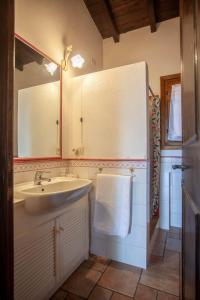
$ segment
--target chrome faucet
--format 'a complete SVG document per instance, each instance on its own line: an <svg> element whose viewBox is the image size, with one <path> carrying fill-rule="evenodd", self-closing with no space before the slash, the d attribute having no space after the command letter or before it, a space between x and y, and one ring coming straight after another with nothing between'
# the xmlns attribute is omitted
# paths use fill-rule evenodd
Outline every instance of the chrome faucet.
<svg viewBox="0 0 200 300"><path fill-rule="evenodd" d="M50 182L51 180L51 178L49 177L43 177L43 174L46 173L51 173L48 171L36 171L34 178L34 185L41 185L42 181L45 181Z"/></svg>

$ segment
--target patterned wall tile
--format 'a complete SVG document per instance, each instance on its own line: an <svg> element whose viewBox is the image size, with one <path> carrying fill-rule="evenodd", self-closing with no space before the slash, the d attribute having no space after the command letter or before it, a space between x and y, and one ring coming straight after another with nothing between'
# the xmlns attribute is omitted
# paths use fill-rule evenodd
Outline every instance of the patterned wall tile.
<svg viewBox="0 0 200 300"><path fill-rule="evenodd" d="M48 169L55 168L67 167L68 165L68 161L64 160L54 160L50 161L46 160L42 161L41 159L41 161L19 162L15 162L14 165L14 173L24 172L31 171Z"/></svg>
<svg viewBox="0 0 200 300"><path fill-rule="evenodd" d="M69 160L69 167L85 167L104 168L140 168L146 168L147 166L147 161L145 160L103 160Z"/></svg>
<svg viewBox="0 0 200 300"><path fill-rule="evenodd" d="M100 160L90 160L92 159L84 160L77 159L69 160L66 159L62 160L54 160L34 161L15 162L14 165L14 173L24 172L31 171L47 169L55 168L72 167L76 167L107 168L128 168L141 169L147 168L147 161L145 160Z"/></svg>

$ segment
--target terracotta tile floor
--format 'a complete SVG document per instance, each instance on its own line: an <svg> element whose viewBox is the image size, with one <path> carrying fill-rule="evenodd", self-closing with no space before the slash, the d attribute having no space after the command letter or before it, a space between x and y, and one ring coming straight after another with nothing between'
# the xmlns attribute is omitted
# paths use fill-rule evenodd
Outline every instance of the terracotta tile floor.
<svg viewBox="0 0 200 300"><path fill-rule="evenodd" d="M179 229L175 228L171 228L170 231L160 230L153 250L149 266L147 270L145 270L121 263L115 262L102 257L91 256L87 261L83 262L79 268L75 271L51 299L52 300L76 300L80 299L99 300L179 300L179 269L181 242L181 233Z"/></svg>

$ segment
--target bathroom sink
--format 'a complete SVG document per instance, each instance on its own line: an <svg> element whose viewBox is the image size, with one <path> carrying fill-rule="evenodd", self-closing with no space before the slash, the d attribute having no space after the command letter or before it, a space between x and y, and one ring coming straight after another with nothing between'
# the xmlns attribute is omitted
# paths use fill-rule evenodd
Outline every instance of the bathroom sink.
<svg viewBox="0 0 200 300"><path fill-rule="evenodd" d="M16 187L15 194L17 198L23 198L25 201L25 207L27 211L33 214L40 213L55 209L72 201L76 201L85 195L90 191L91 185L91 181L87 179L81 179L61 177L52 178L51 182L45 183L40 184L42 185L34 185L33 183L29 183Z"/></svg>

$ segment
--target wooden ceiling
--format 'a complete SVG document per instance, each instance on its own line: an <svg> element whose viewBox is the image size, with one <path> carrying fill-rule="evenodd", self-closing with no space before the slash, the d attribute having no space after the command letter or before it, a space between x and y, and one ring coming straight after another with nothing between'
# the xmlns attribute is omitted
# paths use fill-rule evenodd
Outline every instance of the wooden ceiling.
<svg viewBox="0 0 200 300"><path fill-rule="evenodd" d="M115 42L119 42L119 38L120 34L136 29L147 26L150 26L151 32L155 32L157 29L156 23L160 22L179 16L179 0L84 0L85 3L97 27L103 38L113 37Z"/></svg>

